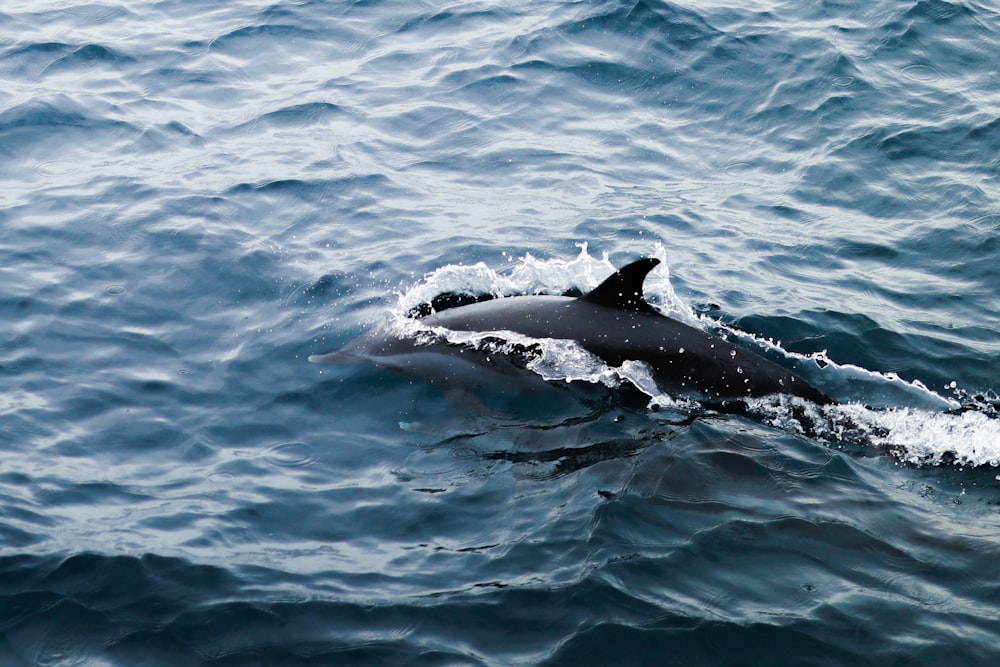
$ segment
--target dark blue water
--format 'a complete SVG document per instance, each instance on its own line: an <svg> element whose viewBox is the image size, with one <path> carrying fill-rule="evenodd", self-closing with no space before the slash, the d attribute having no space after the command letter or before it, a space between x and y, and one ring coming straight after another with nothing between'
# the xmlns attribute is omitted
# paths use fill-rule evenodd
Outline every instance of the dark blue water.
<svg viewBox="0 0 1000 667"><path fill-rule="evenodd" d="M981 2L666 3L662 2L15 2L0 8L0 659L2 665L627 665L988 665L1000 661L1000 380L1000 13ZM306 362L440 292L554 293L586 289L628 260L649 255L665 259L648 292L661 309L727 335L791 367L843 403L807 427L782 403L763 404L745 417L620 399L614 368L575 369L571 355L549 358L546 371L565 392L543 400L515 395L493 414L454 404L428 383L365 366L320 366ZM865 434L836 430L849 417Z"/></svg>

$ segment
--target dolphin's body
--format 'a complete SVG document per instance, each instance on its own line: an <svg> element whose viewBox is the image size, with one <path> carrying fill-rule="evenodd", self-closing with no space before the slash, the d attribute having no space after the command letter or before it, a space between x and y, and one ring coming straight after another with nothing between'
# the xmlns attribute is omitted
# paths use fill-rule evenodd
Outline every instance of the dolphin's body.
<svg viewBox="0 0 1000 667"><path fill-rule="evenodd" d="M690 398L712 405L725 405L731 401L774 394L791 394L819 404L833 403L827 395L781 366L728 341L658 313L643 297L643 281L660 260L648 257L625 266L583 297L533 296L502 298L444 310L421 319L426 326L466 332L510 331L537 339L570 339L614 368L629 360L644 362L650 367L658 388L671 396ZM379 365L446 380L461 371L465 376L487 366L508 379L517 364L470 350L463 346L438 342L429 344L377 329L354 340L337 354L310 357L310 361L332 361L355 355L367 358ZM496 387L496 380L492 378L482 386Z"/></svg>

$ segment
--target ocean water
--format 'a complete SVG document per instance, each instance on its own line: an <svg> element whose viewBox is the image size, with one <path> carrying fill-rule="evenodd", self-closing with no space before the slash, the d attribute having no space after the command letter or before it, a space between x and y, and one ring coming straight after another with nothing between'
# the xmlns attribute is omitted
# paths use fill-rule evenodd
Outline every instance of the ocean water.
<svg viewBox="0 0 1000 667"><path fill-rule="evenodd" d="M0 665L990 665L1000 660L1000 120L1000 11L979 1L835 2L252 2L9 1L0 12ZM361 364L325 366L307 362L446 293L512 295L586 290L627 260L660 257L646 294L662 311L724 335L795 370L842 403L826 409L763 400L746 415L724 415L647 391L626 398L638 371L582 364L574 351L549 341L526 386L543 374L559 392L505 394L494 412L453 403L430 382Z"/></svg>

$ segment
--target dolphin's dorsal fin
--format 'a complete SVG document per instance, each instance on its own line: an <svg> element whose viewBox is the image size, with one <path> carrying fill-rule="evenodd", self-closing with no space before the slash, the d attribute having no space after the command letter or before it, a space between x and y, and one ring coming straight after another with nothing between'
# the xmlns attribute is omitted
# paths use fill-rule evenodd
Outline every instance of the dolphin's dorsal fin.
<svg viewBox="0 0 1000 667"><path fill-rule="evenodd" d="M644 258L631 263L621 268L605 280L597 287L579 299L597 305L639 312L656 312L645 300L643 296L643 284L647 274L661 262L655 258Z"/></svg>

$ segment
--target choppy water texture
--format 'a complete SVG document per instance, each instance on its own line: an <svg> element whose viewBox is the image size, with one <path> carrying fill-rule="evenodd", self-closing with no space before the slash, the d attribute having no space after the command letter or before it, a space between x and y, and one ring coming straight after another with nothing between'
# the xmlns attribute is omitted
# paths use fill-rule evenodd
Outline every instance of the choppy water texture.
<svg viewBox="0 0 1000 667"><path fill-rule="evenodd" d="M663 2L13 2L0 8L0 663L5 665L634 664L987 665L1000 661L1000 493L996 401L1000 363L1000 15L980 2L667 3ZM842 432L804 431L784 405L764 405L747 417L648 408L621 401L613 389L508 397L503 413L483 414L450 403L433 385L362 366L319 366L305 362L396 316L432 291L523 292L583 289L626 260L657 253L668 262L650 298L801 370L884 442L860 441ZM572 376L559 357L545 372Z"/></svg>

